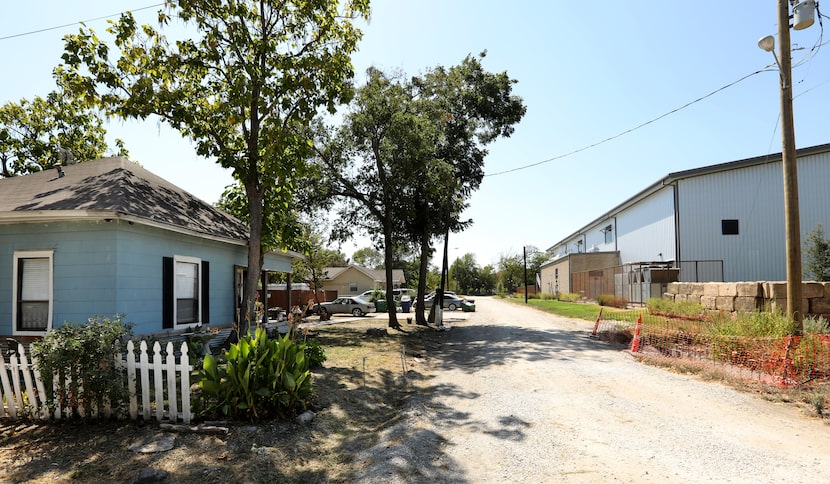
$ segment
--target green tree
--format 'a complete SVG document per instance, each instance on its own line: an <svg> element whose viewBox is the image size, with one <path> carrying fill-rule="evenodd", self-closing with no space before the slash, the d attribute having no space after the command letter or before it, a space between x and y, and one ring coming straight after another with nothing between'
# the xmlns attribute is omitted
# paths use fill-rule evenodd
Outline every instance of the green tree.
<svg viewBox="0 0 830 484"><path fill-rule="evenodd" d="M326 248L323 241L324 237L310 224L304 224L304 230L303 237L305 241L304 246L303 259L298 259L292 262L292 274L296 280L307 283L313 292L317 303L320 303L318 291L323 288L323 281L326 279L326 267L343 267L347 265L344 254L338 251Z"/></svg>
<svg viewBox="0 0 830 484"><path fill-rule="evenodd" d="M537 276L540 272L541 265L545 263L551 256L545 251L540 250L534 246L527 246L523 249L526 255L527 271L528 284L536 284Z"/></svg>
<svg viewBox="0 0 830 484"><path fill-rule="evenodd" d="M138 25L129 11L108 28L121 55L111 57L110 48L90 29L82 28L78 34L65 36L64 65L56 67L56 75L75 92L113 116L144 119L153 114L194 142L198 155L215 159L222 167L229 168L244 189L249 213L248 270L245 286L245 312L252 315L258 279L268 242L264 245L263 223L270 211L289 211L298 181L305 176L309 145L308 124L322 107L333 113L337 105L351 97L350 80L353 74L350 56L355 50L361 33L351 23L353 19L368 17L368 0L348 0L342 7L337 0L230 0L222 2L207 0L167 0L168 13L159 11L159 28ZM161 31L176 16L198 35L170 44ZM292 245L295 226L273 240L283 247ZM247 321L243 321L242 332L246 330Z"/></svg>
<svg viewBox="0 0 830 484"><path fill-rule="evenodd" d="M397 240L405 239L403 229L407 213L405 209L407 194L411 189L411 181L426 171L423 166L428 160L435 142L432 134L435 130L414 107L412 94L405 83L389 77L377 69L368 69L366 84L357 90L351 110L346 116L343 124L336 132L322 131L318 149L319 159L331 179L323 183L331 188L331 193L343 200L345 208L341 212L340 226L345 230L363 229L381 239L375 241L384 251L383 263L386 273L386 296L389 301L392 297L392 273ZM389 305L389 327L399 328L394 307Z"/></svg>
<svg viewBox="0 0 830 484"><path fill-rule="evenodd" d="M817 281L822 282L830 280L830 240L826 239L823 230L822 224L818 224L814 230L807 234L803 246L804 270L806 275Z"/></svg>
<svg viewBox="0 0 830 484"><path fill-rule="evenodd" d="M378 269L383 267L384 255L376 249L371 247L365 247L355 251L352 256L352 260L355 264L374 269Z"/></svg>
<svg viewBox="0 0 830 484"><path fill-rule="evenodd" d="M108 149L105 139L106 132L101 118L96 111L59 89L48 94L45 98L38 96L31 100L21 99L18 103L10 102L0 107L0 162L2 166L0 177L10 177L50 169L64 161L82 162L102 157ZM119 156L128 156L121 139L116 141Z"/></svg>
<svg viewBox="0 0 830 484"><path fill-rule="evenodd" d="M475 255L471 253L467 253L453 262L450 268L451 279L455 281L455 285L452 289L459 293L468 294L475 284L479 269L475 259Z"/></svg>
<svg viewBox="0 0 830 484"><path fill-rule="evenodd" d="M389 281L394 252L393 241L412 240L418 244L420 264L416 316L418 324L426 324L422 297L427 285L428 264L434 251L431 243L433 239L464 228L470 222L459 219L469 197L480 184L483 176L484 146L501 136L509 136L526 110L520 98L511 95L513 81L505 74L492 74L484 71L478 58L468 56L460 65L448 69L439 67L409 81L387 75L376 69L367 70L368 81L358 92L343 127L336 136L326 135L321 138L320 158L336 179L330 185L334 194L348 199L353 203L345 212L344 227L361 226L382 235L387 275ZM395 313L390 307L390 326L396 327ZM441 274L446 274L446 262ZM391 281L386 289L391 292Z"/></svg>
<svg viewBox="0 0 830 484"><path fill-rule="evenodd" d="M468 55L459 65L447 68L439 66L412 81L422 110L428 116L438 132L432 154L433 166L434 176L418 178L432 186L417 186L416 192L430 194L428 201L422 195L414 201L419 217L411 231L421 245L422 276L426 272L425 261L432 253L431 241L437 236L444 236L443 275L447 270L447 243L450 231L456 232L464 229L471 221L461 219L461 214L471 196L479 187L484 175L483 166L487 151L486 146L501 137L509 137L527 110L520 97L512 95L512 87L517 81L509 77L506 72L492 73L485 70L481 64L487 52L483 52L477 57ZM420 323L424 308L420 303L416 310Z"/></svg>
<svg viewBox="0 0 830 484"><path fill-rule="evenodd" d="M503 254L499 257L498 266L498 278L499 290L506 293L514 293L518 287L524 285L524 264L522 255L510 254Z"/></svg>
<svg viewBox="0 0 830 484"><path fill-rule="evenodd" d="M498 276L492 265L487 265L478 271L474 287L471 291L472 294L481 295L489 295L495 292L498 280Z"/></svg>

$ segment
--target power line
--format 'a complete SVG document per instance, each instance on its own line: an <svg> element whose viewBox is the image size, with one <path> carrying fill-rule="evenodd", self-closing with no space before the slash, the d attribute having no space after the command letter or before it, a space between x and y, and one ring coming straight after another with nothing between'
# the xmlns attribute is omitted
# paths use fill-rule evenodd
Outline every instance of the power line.
<svg viewBox="0 0 830 484"><path fill-rule="evenodd" d="M19 37L26 36L53 30L61 29L73 26L79 23L85 23L114 17L125 12L118 12L113 14L75 22L58 26L20 33L2 37L0 37L0 40L6 40ZM136 12L153 8L159 7L164 5L164 3L161 3L135 9L129 10L130 11Z"/></svg>
<svg viewBox="0 0 830 484"><path fill-rule="evenodd" d="M538 162L494 173L486 174L483 176L488 177L501 175L530 168L568 157L595 147L635 131L682 110L692 105L716 94L745 80L750 77L769 70L768 67L746 75L732 82L709 93L661 115L617 134L578 149Z"/></svg>

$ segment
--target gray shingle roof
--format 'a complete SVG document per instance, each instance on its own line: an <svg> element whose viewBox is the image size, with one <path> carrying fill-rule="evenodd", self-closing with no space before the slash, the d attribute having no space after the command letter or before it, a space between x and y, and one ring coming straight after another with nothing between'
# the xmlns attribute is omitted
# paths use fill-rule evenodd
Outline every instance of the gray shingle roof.
<svg viewBox="0 0 830 484"><path fill-rule="evenodd" d="M59 177L56 169L0 180L0 223L5 220L26 221L20 212L32 212L32 219L49 215L50 211L66 213L76 211L78 217L97 217L108 213L118 216L127 216L131 218L211 236L246 241L248 236L247 227L236 218L218 209L123 157L110 157L62 167L65 176Z"/></svg>

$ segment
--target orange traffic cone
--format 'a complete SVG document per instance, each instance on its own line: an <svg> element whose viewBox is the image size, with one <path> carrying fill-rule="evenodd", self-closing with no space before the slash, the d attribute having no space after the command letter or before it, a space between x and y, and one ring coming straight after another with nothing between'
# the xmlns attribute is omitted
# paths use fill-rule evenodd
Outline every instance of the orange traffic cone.
<svg viewBox="0 0 830 484"><path fill-rule="evenodd" d="M642 320L642 316L640 315L636 323L635 329L635 333L631 344L630 351L634 353L639 352L639 347L640 343Z"/></svg>
<svg viewBox="0 0 830 484"><path fill-rule="evenodd" d="M600 311L596 319L595 325L591 334L592 337L596 337L602 314L603 309L604 308L600 307Z"/></svg>

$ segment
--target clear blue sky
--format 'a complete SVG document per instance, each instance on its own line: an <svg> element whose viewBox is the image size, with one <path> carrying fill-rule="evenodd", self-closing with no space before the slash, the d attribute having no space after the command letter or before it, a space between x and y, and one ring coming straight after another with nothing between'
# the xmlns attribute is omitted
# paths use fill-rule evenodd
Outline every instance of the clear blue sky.
<svg viewBox="0 0 830 484"><path fill-rule="evenodd" d="M651 1L600 2L459 0L377 0L354 61L359 83L369 65L416 75L434 66L458 64L466 54L489 51L483 65L490 71L505 71L519 81L514 90L527 103L527 113L512 137L492 144L484 172L494 174L533 164L537 166L485 178L466 215L474 220L473 228L450 238L450 258L473 252L480 266L497 262L500 255L520 254L525 244L545 249L668 173L781 151L777 69L754 75L655 122L604 143L599 143L690 103L774 63L773 55L756 47L759 38L776 32L776 0L750 0L681 2ZM231 177L211 161L197 157L191 144L156 121L124 123L113 119L108 125L109 137L124 139L134 161L213 204ZM826 111L830 103L830 45L810 50L823 39L818 21L811 29L793 33L793 71L796 142L799 148L830 142ZM50 70L61 61L62 34L78 30L76 26L0 40L4 74L0 79L0 103L47 94L54 86ZM152 1L54 1L6 2L0 7L0 38L157 4ZM136 12L139 22L153 22L157 7ZM107 25L103 19L87 23L101 33ZM341 247L349 257L355 246Z"/></svg>

